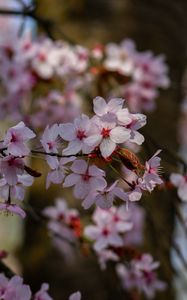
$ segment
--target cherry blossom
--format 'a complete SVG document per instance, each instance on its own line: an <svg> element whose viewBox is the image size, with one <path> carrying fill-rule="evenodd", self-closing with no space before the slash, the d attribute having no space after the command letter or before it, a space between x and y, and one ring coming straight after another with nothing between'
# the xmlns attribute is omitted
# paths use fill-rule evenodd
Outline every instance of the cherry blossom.
<svg viewBox="0 0 187 300"><path fill-rule="evenodd" d="M167 68L166 64L164 64L164 59L165 59L163 55L157 56L159 57L154 57L152 52L150 51L145 51L147 52L137 54L136 57L136 63L135 61L136 66L134 71L133 76L135 80L142 83L143 82L149 83L149 85L163 87L163 88L167 88L168 87L170 82L169 81L167 74L168 69Z"/></svg>
<svg viewBox="0 0 187 300"><path fill-rule="evenodd" d="M11 299L20 300L30 300L31 298L31 291L29 286L24 284L23 285L23 280L22 278L18 276L13 276L9 281L8 279L2 272L0 275L0 296L5 300L13 300Z"/></svg>
<svg viewBox="0 0 187 300"><path fill-rule="evenodd" d="M3 157L0 161L0 171L4 176L8 184L12 186L17 184L18 180L18 175L22 175L24 171L24 164L23 159L17 157L11 156L13 155L9 155L5 157Z"/></svg>
<svg viewBox="0 0 187 300"><path fill-rule="evenodd" d="M86 197L91 190L100 189L105 188L107 184L105 178L104 180L105 172L101 169L100 169L94 165L90 165L85 161L81 159L76 159L78 160L74 161L70 169L73 173L67 176L66 177L64 182L63 187L69 187L74 186L74 194L76 198L83 199Z"/></svg>
<svg viewBox="0 0 187 300"><path fill-rule="evenodd" d="M107 249L110 246L119 247L123 246L123 240L120 234L129 231L132 227L132 223L126 218L126 214L124 217L124 209L125 208L121 207L118 209L114 207L113 207L108 211L97 208L94 214L93 219L96 224L97 225L91 225L86 227L85 230L85 235L89 238L94 241L94 243L93 247L95 251L99 252L103 250L103 249Z"/></svg>
<svg viewBox="0 0 187 300"><path fill-rule="evenodd" d="M120 98L113 98L108 101L108 104L103 97L96 97L95 99L94 97L93 103L94 107L93 107L95 114L99 117L104 121L113 122L111 121L117 122L118 118L122 117L120 118L123 120L123 124L129 124L131 121L130 115L127 108L123 109L123 105L125 100Z"/></svg>
<svg viewBox="0 0 187 300"><path fill-rule="evenodd" d="M21 157L29 154L29 149L25 143L36 136L34 132L27 127L25 126L24 122L21 122L15 126L10 128L5 135L4 138L3 146L6 147L7 147L7 152L12 155Z"/></svg>
<svg viewBox="0 0 187 300"><path fill-rule="evenodd" d="M99 148L103 157L106 158L108 157L115 151L117 144L121 144L130 139L130 134L128 130L125 127L116 125L116 122L104 122L100 120L97 116L96 116L91 119L93 123L96 127L96 132L85 139L85 142L90 146L95 147L99 146Z"/></svg>
<svg viewBox="0 0 187 300"><path fill-rule="evenodd" d="M130 265L128 266L123 265L125 264L118 264L116 268L117 273L118 275L121 280L123 287L128 290L136 288L137 289L141 292L144 293L147 298L151 299L155 296L155 292L158 291L162 291L166 289L166 284L162 281L159 280L156 275L155 270L159 267L159 263L158 262L154 262L152 256L148 254L143 254L143 255L130 261Z"/></svg>
<svg viewBox="0 0 187 300"><path fill-rule="evenodd" d="M65 157L58 160L59 159L53 160L55 161L48 160L48 164L50 162L50 168L52 165L52 170L48 173L46 181L46 188L50 188L49 187L51 183L55 184L59 184L62 183L69 169L69 166L66 164L73 162L75 159L75 157L71 156L73 157Z"/></svg>
<svg viewBox="0 0 187 300"><path fill-rule="evenodd" d="M59 62L59 52L54 48L52 43L51 40L47 39L45 39L37 48L37 49L32 61L32 67L35 72L42 78L45 79L49 79L54 75L55 71L55 67L57 67Z"/></svg>
<svg viewBox="0 0 187 300"><path fill-rule="evenodd" d="M49 286L47 283L43 283L40 290L35 294L33 300L54 300L49 296L48 292Z"/></svg>
<svg viewBox="0 0 187 300"><path fill-rule="evenodd" d="M133 172L131 172L133 175L133 180L129 183L130 189L126 192L121 188L120 187L117 191L117 196L121 199L125 201L139 201L141 198L144 191L152 192L156 186L162 184L163 182L159 175L160 161L161 159L157 156L161 151L162 150L158 150L145 164L145 167L143 166L144 171L142 175L138 175Z"/></svg>
<svg viewBox="0 0 187 300"><path fill-rule="evenodd" d="M78 292L76 292L70 295L69 300L81 300L81 294L78 290Z"/></svg>
<svg viewBox="0 0 187 300"><path fill-rule="evenodd" d="M159 185L163 183L163 182L158 173L159 172L160 162L161 159L157 156L161 151L162 150L159 150L146 162L145 167L145 172L142 179L143 179L141 183L141 188L150 192L154 189L156 185Z"/></svg>
<svg viewBox="0 0 187 300"><path fill-rule="evenodd" d="M49 288L49 284L48 283L44 283L42 284L40 290L35 294L33 296L29 285L23 284L23 279L19 276L16 275L9 279L2 273L0 273L0 295L1 299L6 300L32 300L30 299L37 300L53 300L53 299L48 293ZM69 296L69 300L81 300L81 293L78 291Z"/></svg>
<svg viewBox="0 0 187 300"><path fill-rule="evenodd" d="M105 67L110 70L113 71L118 71L122 74L125 75L129 75L133 72L134 66L134 60L133 58L135 54L135 46L132 40L125 40L118 46L118 45L113 43L109 43L106 47L106 53L107 57L104 63Z"/></svg>
<svg viewBox="0 0 187 300"><path fill-rule="evenodd" d="M25 187L31 186L32 185L34 180L33 177L28 174L24 174L22 175L18 175L18 180L16 184L12 186L8 184L5 178L0 179L0 195L4 200L8 200L10 196L11 199L21 200L21 202L24 198L25 192Z"/></svg>
<svg viewBox="0 0 187 300"><path fill-rule="evenodd" d="M63 154L66 155L71 155L76 154L81 151L84 153L90 153L94 148L95 147L90 147L85 143L85 139L90 135L93 129L93 125L89 118L86 115L82 114L81 116L75 119L73 124L69 123L64 124L60 124L60 128L59 133L60 131L60 136L65 140L69 142L69 143L68 147L63 150Z"/></svg>
<svg viewBox="0 0 187 300"><path fill-rule="evenodd" d="M60 198L55 200L55 206L47 207L44 209L43 214L49 219L48 226L49 233L52 235L52 239L53 243L66 258L70 260L74 258L74 254L73 250L76 250L72 246L72 244L76 244L81 234L81 225L79 213L76 209L72 209L68 207L66 201Z"/></svg>
<svg viewBox="0 0 187 300"><path fill-rule="evenodd" d="M94 203L101 208L106 209L106 208L110 208L113 204L116 194L118 190L118 186L117 188L116 186L118 182L119 181L115 181L110 187L105 187L103 190L103 188L100 190L94 190L90 192L84 200L82 204L82 206L86 209L87 209Z"/></svg>

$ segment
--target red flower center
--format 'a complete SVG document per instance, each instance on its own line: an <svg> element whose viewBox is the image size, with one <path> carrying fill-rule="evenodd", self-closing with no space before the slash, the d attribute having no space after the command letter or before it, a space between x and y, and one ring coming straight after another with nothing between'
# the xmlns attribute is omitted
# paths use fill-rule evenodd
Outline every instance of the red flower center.
<svg viewBox="0 0 187 300"><path fill-rule="evenodd" d="M15 134L13 133L12 133L10 142L14 143L15 142L18 140Z"/></svg>
<svg viewBox="0 0 187 300"><path fill-rule="evenodd" d="M108 236L110 232L109 232L108 228L104 228L102 232L102 233L104 236Z"/></svg>
<svg viewBox="0 0 187 300"><path fill-rule="evenodd" d="M77 133L77 137L79 140L83 140L81 139L86 138L85 131L82 130L78 130Z"/></svg>
<svg viewBox="0 0 187 300"><path fill-rule="evenodd" d="M90 181L88 180L92 177L88 174L88 172L84 174L83 173L82 177L84 181Z"/></svg>
<svg viewBox="0 0 187 300"><path fill-rule="evenodd" d="M38 55L38 59L40 62L44 62L48 59L47 58L45 53L39 53Z"/></svg>
<svg viewBox="0 0 187 300"><path fill-rule="evenodd" d="M105 138L109 137L110 131L110 129L108 128L103 128L101 133L103 137L104 138Z"/></svg>

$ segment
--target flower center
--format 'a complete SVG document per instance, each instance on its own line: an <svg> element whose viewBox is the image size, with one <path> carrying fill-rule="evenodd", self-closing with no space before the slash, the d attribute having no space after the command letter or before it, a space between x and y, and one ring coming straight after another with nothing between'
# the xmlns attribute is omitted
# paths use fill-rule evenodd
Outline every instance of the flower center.
<svg viewBox="0 0 187 300"><path fill-rule="evenodd" d="M86 138L85 131L83 130L78 130L77 133L77 137L79 140L83 140L81 139Z"/></svg>
<svg viewBox="0 0 187 300"><path fill-rule="evenodd" d="M109 137L110 133L110 129L108 128L103 128L101 134L103 137L104 138L105 138Z"/></svg>
<svg viewBox="0 0 187 300"><path fill-rule="evenodd" d="M89 181L89 180L91 177L88 173L87 171L86 173L82 175L82 179L85 181Z"/></svg>
<svg viewBox="0 0 187 300"><path fill-rule="evenodd" d="M49 148L49 150L52 150L54 145L55 144L51 141L52 142L47 142L47 144Z"/></svg>
<svg viewBox="0 0 187 300"><path fill-rule="evenodd" d="M11 134L11 138L10 142L13 143L18 141L17 136L13 133Z"/></svg>
<svg viewBox="0 0 187 300"><path fill-rule="evenodd" d="M41 52L41 53L38 54L38 60L41 62L45 62L47 59L46 54Z"/></svg>
<svg viewBox="0 0 187 300"><path fill-rule="evenodd" d="M104 228L102 232L102 235L106 237L107 236L108 236L110 232L109 232L108 228Z"/></svg>
<svg viewBox="0 0 187 300"><path fill-rule="evenodd" d="M119 222L120 220L119 216L115 215L113 219L115 223L116 222Z"/></svg>

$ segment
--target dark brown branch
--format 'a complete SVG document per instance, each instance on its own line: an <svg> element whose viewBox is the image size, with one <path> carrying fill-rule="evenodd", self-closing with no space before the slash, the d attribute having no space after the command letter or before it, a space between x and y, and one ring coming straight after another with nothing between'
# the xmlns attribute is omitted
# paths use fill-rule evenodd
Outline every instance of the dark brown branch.
<svg viewBox="0 0 187 300"><path fill-rule="evenodd" d="M16 274L4 263L5 262L0 261L0 272L4 273L8 278L10 278Z"/></svg>
<svg viewBox="0 0 187 300"><path fill-rule="evenodd" d="M23 18L28 17L32 18L39 26L41 26L48 36L52 39L54 39L54 37L53 33L55 29L60 33L63 38L69 42L69 43L74 44L74 40L73 42L61 29L56 23L49 19L42 18L37 15L36 13L36 9L35 5L30 5L32 6L23 7L23 9L21 10L10 9L6 9L0 8L0 15L3 16L4 16L25 17Z"/></svg>

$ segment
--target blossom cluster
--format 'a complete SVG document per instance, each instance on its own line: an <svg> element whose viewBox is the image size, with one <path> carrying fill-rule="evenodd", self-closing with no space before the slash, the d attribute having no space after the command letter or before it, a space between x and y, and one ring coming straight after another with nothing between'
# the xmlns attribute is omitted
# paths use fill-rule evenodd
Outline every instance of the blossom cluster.
<svg viewBox="0 0 187 300"><path fill-rule="evenodd" d="M42 127L57 122L71 120L79 113L83 96L86 98L88 87L95 86L95 90L103 90L102 83L107 84L107 92L104 96L113 97L122 97L127 99L130 110L135 112L148 111L153 109L155 105L155 98L157 97L159 88L166 88L169 86L168 71L162 55L155 57L152 52L139 52L136 48L134 42L130 40L125 40L119 45L111 43L105 46L96 46L90 49L84 47L79 45L71 45L63 41L53 41L45 37L41 37L37 39L32 39L31 35L27 34L20 38L15 37L13 39L1 42L0 49L0 79L3 90L0 107L0 118L4 118L5 113L9 118L20 121L20 118L33 126ZM50 87L50 91L46 88L46 84Z"/></svg>
<svg viewBox="0 0 187 300"><path fill-rule="evenodd" d="M128 104L131 110L135 112L146 111L152 111L155 107L155 99L158 95L158 88L168 88L170 82L167 74L168 70L167 66L164 62L164 56L162 55L155 57L151 51L138 52L135 46L135 43L131 40L127 39L127 40L122 41L120 45L113 43L109 43L106 47L106 58L104 62L105 67L109 70L113 71L117 71L121 74L125 76L131 76L131 81L123 84L120 84L117 88L121 94L121 96L128 100Z"/></svg>
<svg viewBox="0 0 187 300"><path fill-rule="evenodd" d="M63 183L63 187L74 187L74 196L79 199L83 200L82 204L84 208L88 208L95 203L102 208L108 208L112 206L114 201L117 197L124 201L136 201L140 199L144 190L151 192L156 186L163 183L158 173L160 164L160 159L157 155L161 151L157 151L153 157L145 163L144 167L133 153L124 148L127 142L134 143L139 145L143 143L144 139L143 135L138 132L138 129L145 125L146 119L143 114L131 114L127 108L123 108L124 100L118 98L112 99L107 103L102 97L96 97L93 101L95 115L91 118L84 114L76 118L73 123L56 124L51 127L47 127L42 135L41 142L44 149L48 154L46 158L49 166L51 169L47 177L47 188L52 183L58 184ZM118 180L108 186L106 179L106 172L97 166L97 160L103 162L103 168L107 167L109 162L111 168L114 160L117 160L125 164L134 173L135 177L133 181L128 183L130 188L127 192L118 186ZM62 158L57 158L58 154L61 155L58 151L59 137L64 141L65 148L62 149Z"/></svg>
<svg viewBox="0 0 187 300"><path fill-rule="evenodd" d="M125 289L130 290L135 288L136 289L140 292L144 293L147 298L150 299L154 298L156 290L157 291L162 291L166 289L166 283L158 279L156 274L155 271L159 266L159 262L157 262L153 261L153 257L149 254L143 254L131 260L129 264L125 265L125 264L118 263L116 267L116 271L120 279L122 284Z"/></svg>
<svg viewBox="0 0 187 300"><path fill-rule="evenodd" d="M54 206L45 208L43 212L45 216L49 218L48 227L49 231L52 235L54 244L65 255L70 259L73 249L79 238L79 242L85 244L89 244L94 251L98 259L101 269L105 270L108 262L113 262L116 266L116 272L120 279L124 289L129 290L137 289L139 291L143 293L149 298L153 298L156 291L161 291L166 288L166 284L158 279L155 271L159 266L159 262L154 262L152 256L148 254L139 254L133 247L141 244L143 235L144 211L139 205L131 204L130 208L127 212L125 204L115 208L114 206L108 209L96 208L92 216L93 225L87 225L83 227L83 222L80 227L80 223L79 214L77 210L69 208L65 200L63 199L57 199Z"/></svg>
<svg viewBox="0 0 187 300"><path fill-rule="evenodd" d="M109 209L102 209L98 207L94 212L92 218L94 225L88 225L84 228L84 232L85 238L93 243L93 248L98 258L101 268L105 270L107 261L119 261L125 254L125 249L131 246L139 245L142 241L143 228L144 218L144 211L138 205L132 204L127 212L125 204L118 207L114 207L114 206Z"/></svg>
<svg viewBox="0 0 187 300"><path fill-rule="evenodd" d="M56 247L65 255L69 255L68 256L69 259L72 252L72 245L75 245L78 241L79 237L81 237L82 231L82 227L80 217L78 210L74 209L70 209L67 205L67 203L64 199L58 198L55 202L55 206L47 207L43 210L43 215L49 219L48 225L47 226L49 231L52 236L53 242Z"/></svg>
<svg viewBox="0 0 187 300"><path fill-rule="evenodd" d="M34 300L53 300L53 299L48 293L49 286L47 283L43 283L39 291L34 294L32 294L30 287L30 286L23 283L23 279L19 276L16 275L9 279L2 273L0 273L0 299L5 300ZM77 292L71 295L70 294L69 300L80 300L81 296L80 292Z"/></svg>
<svg viewBox="0 0 187 300"><path fill-rule="evenodd" d="M158 157L159 151L143 165L139 161L135 154L126 148L126 143L134 143L139 145L143 143L144 139L143 135L138 131L146 122L146 117L142 114L130 113L128 109L123 107L125 101L119 98L115 98L107 102L102 97L96 97L93 101L95 115L91 118L84 114L76 118L73 123L66 123L54 124L50 127L46 127L40 141L44 151L30 150L27 142L35 137L35 133L22 122L8 129L4 137L0 150L1 154L0 163L1 181L0 192L6 202L0 204L2 210L18 213L24 218L25 214L21 208L11 203L11 199L23 200L24 192L24 186L30 186L33 182L33 178L40 175L26 165L25 158L31 153L43 153L51 170L47 177L46 186L49 187L51 183L59 184L63 183L63 187L74 187L73 192L75 197L82 200L83 207L87 209L94 203L102 208L108 208L112 206L115 199L119 198L123 201L139 201L144 191L152 192L156 185L160 185L163 182L159 175L160 158ZM135 176L132 182L128 182L113 165L117 161L124 164ZM105 169L108 167L113 169L120 175L115 182L108 186ZM127 191L119 186L120 179L128 183L129 188ZM97 166L97 161L103 165L103 169Z"/></svg>
<svg viewBox="0 0 187 300"><path fill-rule="evenodd" d="M0 203L0 210L2 210L20 215L21 217L25 217L25 212L17 205L11 203L11 199L15 199L21 202L24 198L24 186L31 186L33 182L33 176L30 175L29 168L26 164L25 157L30 154L30 150L27 144L29 140L35 138L35 133L25 125L22 121L15 126L8 129L1 144L0 151L0 172L1 176L0 183L0 195L5 201L4 203Z"/></svg>
<svg viewBox="0 0 187 300"><path fill-rule="evenodd" d="M168 69L163 55L156 56L150 51L139 52L133 41L126 39L119 44L111 43L104 45L97 45L89 49L80 45L75 45L59 40L55 41L43 36L34 39L30 33L22 36L0 41L0 119L18 123L11 127L0 138L0 212L16 214L25 219L26 213L22 207L25 196L25 188L32 186L35 177L41 176L43 172L34 170L29 166L31 155L44 159L48 168L46 183L47 190L53 184L57 184L63 188L71 188L75 198L80 200L84 209L94 208L91 224L74 208L70 208L64 198L58 198L53 206L45 207L39 219L48 218L47 227L55 246L70 259L77 245L83 250L85 246L88 251L95 253L102 270L106 268L108 263L115 265L116 274L120 278L122 285L127 291L136 289L151 299L157 290L165 290L165 284L158 279L155 271L159 265L149 254L137 254L134 247L141 245L143 238L144 210L134 202L139 201L146 192L150 193L163 182L160 173L160 149L145 162L141 162L134 149L139 149L145 140L141 130L146 124L146 117L142 112L155 110L155 100L159 93L160 88L164 89L169 87ZM10 280L1 272L0 277L0 300L53 300L48 292L49 284L43 283L39 291L33 294L29 286L23 283L23 278L14 275ZM171 180L178 189L179 196L186 202L186 177L173 174ZM80 300L82 295L78 292L70 295L69 300ZM3 250L0 254L0 259L5 257ZM128 169L128 175L123 171Z"/></svg>

